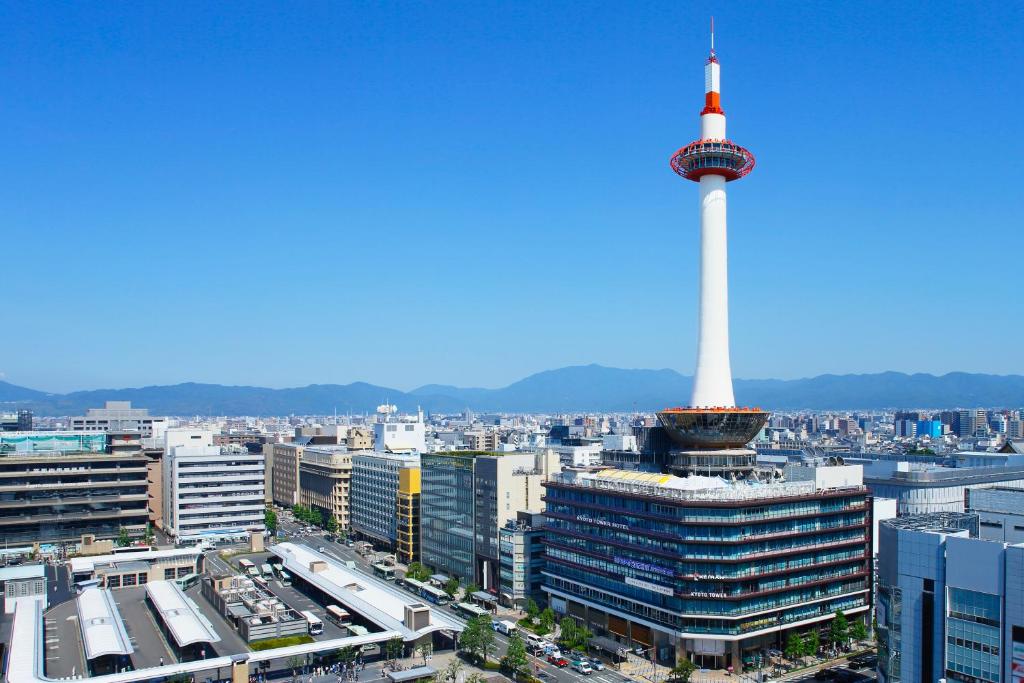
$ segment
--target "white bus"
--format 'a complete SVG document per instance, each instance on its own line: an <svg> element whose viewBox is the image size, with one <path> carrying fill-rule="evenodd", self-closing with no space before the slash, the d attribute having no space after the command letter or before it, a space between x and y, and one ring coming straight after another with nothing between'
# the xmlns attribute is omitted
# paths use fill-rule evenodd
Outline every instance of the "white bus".
<svg viewBox="0 0 1024 683"><path fill-rule="evenodd" d="M247 559L243 558L238 561L238 564L244 575L251 577L255 577L260 575L259 570L253 562Z"/></svg>
<svg viewBox="0 0 1024 683"><path fill-rule="evenodd" d="M315 636L323 633L323 622L316 615L309 611L300 612L305 618L307 622L309 635Z"/></svg>
<svg viewBox="0 0 1024 683"><path fill-rule="evenodd" d="M274 574L270 564L269 563L265 563L260 566L262 576L267 579L272 578Z"/></svg>
<svg viewBox="0 0 1024 683"><path fill-rule="evenodd" d="M272 568L274 575L279 577L283 570L283 565L278 563L272 564Z"/></svg>
<svg viewBox="0 0 1024 683"><path fill-rule="evenodd" d="M450 600L447 594L443 591L432 586L425 585L421 588L420 593L421 597L433 603L440 605L446 605Z"/></svg>
<svg viewBox="0 0 1024 683"><path fill-rule="evenodd" d="M286 571L282 571L279 578L283 586L291 586L291 576Z"/></svg>
<svg viewBox="0 0 1024 683"><path fill-rule="evenodd" d="M474 604L466 603L459 603L455 606L458 612L470 618L480 616L490 616L490 613L486 610Z"/></svg>
<svg viewBox="0 0 1024 683"><path fill-rule="evenodd" d="M351 617L351 616L348 612L336 605L328 605L325 610L328 619L339 626L347 625Z"/></svg>

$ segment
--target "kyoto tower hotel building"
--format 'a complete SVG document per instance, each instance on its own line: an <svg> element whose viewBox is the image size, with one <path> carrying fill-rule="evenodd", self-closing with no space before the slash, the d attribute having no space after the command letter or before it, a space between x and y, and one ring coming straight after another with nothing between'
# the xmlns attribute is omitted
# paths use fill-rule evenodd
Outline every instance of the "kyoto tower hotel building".
<svg viewBox="0 0 1024 683"><path fill-rule="evenodd" d="M673 444L668 457L645 469L566 470L546 483L545 591L554 610L587 624L597 636L592 643L608 651L642 648L646 657L668 665L686 659L704 667L737 671L769 664L771 650L781 650L790 634L826 629L838 609L850 619L866 619L871 601L871 511L860 465L787 468L787 473L758 467L755 452L747 447L769 417L764 410L735 406L729 359L727 294L726 185L754 169L753 154L727 139L720 95L720 68L713 46L705 66L705 99L701 117L701 137L671 155L671 168L679 175L700 185L701 255L698 360L690 406L659 411L660 428Z"/></svg>

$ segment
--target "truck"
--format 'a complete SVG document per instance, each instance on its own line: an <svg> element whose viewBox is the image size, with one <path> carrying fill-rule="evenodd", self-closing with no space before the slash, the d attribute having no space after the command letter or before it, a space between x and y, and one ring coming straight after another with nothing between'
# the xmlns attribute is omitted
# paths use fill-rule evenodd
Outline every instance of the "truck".
<svg viewBox="0 0 1024 683"><path fill-rule="evenodd" d="M518 630L516 624L511 621L504 620L500 621L494 622L494 630L499 632L507 636L509 636Z"/></svg>

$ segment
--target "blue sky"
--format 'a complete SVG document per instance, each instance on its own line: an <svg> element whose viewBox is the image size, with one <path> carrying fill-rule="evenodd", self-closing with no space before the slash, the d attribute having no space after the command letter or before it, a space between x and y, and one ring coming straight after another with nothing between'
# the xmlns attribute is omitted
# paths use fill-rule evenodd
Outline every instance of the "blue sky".
<svg viewBox="0 0 1024 683"><path fill-rule="evenodd" d="M0 143L5 161L0 167L5 332L0 343L0 370L7 381L52 391L190 381L286 386L361 380L407 389L429 382L497 387L539 370L584 363L692 371L695 345L698 227L697 188L670 173L668 155L697 136L709 15L714 11L730 137L757 154L757 170L729 190L733 374L749 378L882 371L1023 373L1021 301L1024 3L687 3L677 2L190 3L3 3L0 7Z"/></svg>

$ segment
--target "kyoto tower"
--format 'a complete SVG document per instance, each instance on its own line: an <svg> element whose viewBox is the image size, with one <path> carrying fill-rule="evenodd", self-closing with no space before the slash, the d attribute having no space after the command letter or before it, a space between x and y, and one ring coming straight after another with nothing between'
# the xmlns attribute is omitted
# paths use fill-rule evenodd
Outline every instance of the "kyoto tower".
<svg viewBox="0 0 1024 683"><path fill-rule="evenodd" d="M674 469L689 473L702 473L732 476L750 474L757 458L752 450L745 448L767 421L768 413L757 408L738 408L735 403L730 365L729 344L726 208L726 183L742 178L754 169L754 156L746 149L726 139L726 116L721 106L720 65L714 49L714 26L712 18L710 54L705 64L705 99L701 117L701 137L672 154L670 165L675 174L699 184L701 239L698 355L690 407L666 409L658 413L659 420L682 451L676 452Z"/></svg>

